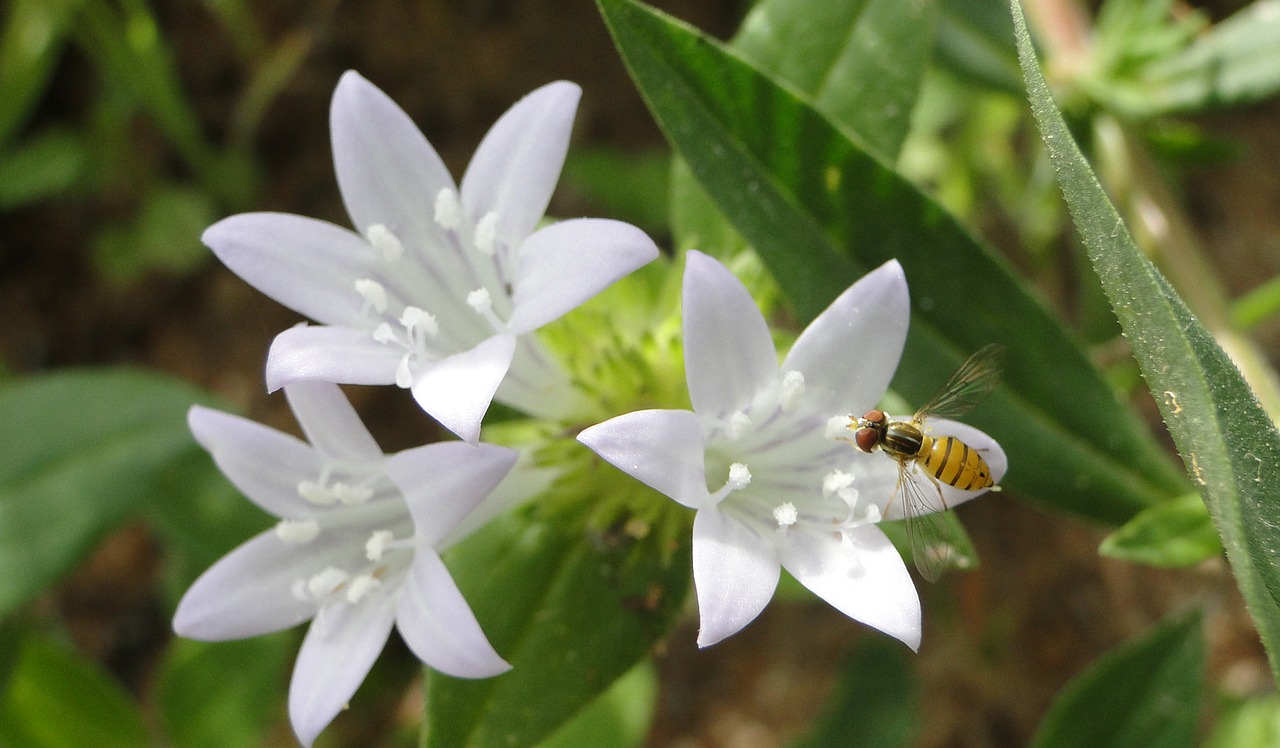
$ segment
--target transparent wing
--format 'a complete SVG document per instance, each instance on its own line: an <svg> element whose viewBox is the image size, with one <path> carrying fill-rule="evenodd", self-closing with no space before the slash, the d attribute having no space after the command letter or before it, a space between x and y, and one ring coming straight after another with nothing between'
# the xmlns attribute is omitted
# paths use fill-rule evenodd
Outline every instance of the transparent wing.
<svg viewBox="0 0 1280 748"><path fill-rule="evenodd" d="M956 418L969 412L989 394L998 383L1005 355L1005 346L990 343L972 354L940 388L916 413L913 420L919 422L928 417Z"/></svg>
<svg viewBox="0 0 1280 748"><path fill-rule="evenodd" d="M944 570L952 565L952 548L941 515L947 508L939 487L922 474L916 464L901 463L898 484L894 494L904 502L903 507L907 537L913 562L920 573L927 581L934 582L939 578Z"/></svg>

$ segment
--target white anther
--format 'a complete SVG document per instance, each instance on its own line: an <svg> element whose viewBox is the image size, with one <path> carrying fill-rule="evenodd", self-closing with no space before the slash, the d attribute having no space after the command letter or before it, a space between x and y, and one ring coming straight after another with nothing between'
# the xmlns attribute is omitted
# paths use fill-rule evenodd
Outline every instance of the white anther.
<svg viewBox="0 0 1280 748"><path fill-rule="evenodd" d="M461 223L461 209L457 193L452 189L444 188L437 194L434 212L434 219L437 224L448 230L456 230Z"/></svg>
<svg viewBox="0 0 1280 748"><path fill-rule="evenodd" d="M838 415L828 418L825 426L824 433L825 438L830 439L841 439L848 440L850 432L849 430L850 418L846 415Z"/></svg>
<svg viewBox="0 0 1280 748"><path fill-rule="evenodd" d="M729 469L729 474L728 485L734 490L740 490L748 486L753 478L745 463L733 463Z"/></svg>
<svg viewBox="0 0 1280 748"><path fill-rule="evenodd" d="M337 498L328 487L320 483L309 481L300 481L297 487L298 494L308 502L318 506L329 506L337 502Z"/></svg>
<svg viewBox="0 0 1280 748"><path fill-rule="evenodd" d="M467 304L479 313L484 314L492 310L492 299L488 290L482 287L470 292L467 297Z"/></svg>
<svg viewBox="0 0 1280 748"><path fill-rule="evenodd" d="M337 591L349 578L348 573L331 566L309 578L306 583L306 590L312 599L319 599L327 596Z"/></svg>
<svg viewBox="0 0 1280 748"><path fill-rule="evenodd" d="M403 245L396 235L384 224L372 224L367 228L366 235L373 247L380 252L385 262L392 262L398 259L403 255L404 249Z"/></svg>
<svg viewBox="0 0 1280 748"><path fill-rule="evenodd" d="M795 524L798 519L798 511L795 505L790 502L786 502L773 509L773 516L780 529L784 529Z"/></svg>
<svg viewBox="0 0 1280 748"><path fill-rule="evenodd" d="M498 216L496 212L490 211L483 216L476 226L474 236L475 248L483 255L491 257L495 254L496 248L495 244L496 238Z"/></svg>
<svg viewBox="0 0 1280 748"><path fill-rule="evenodd" d="M347 603L355 604L359 602L371 591L381 586L381 582L376 578L368 574L364 574L353 579L347 589L346 594Z"/></svg>
<svg viewBox="0 0 1280 748"><path fill-rule="evenodd" d="M355 280L355 288L365 301L366 305L371 308L379 314L385 313L388 303L386 290L381 284L374 280L367 278Z"/></svg>
<svg viewBox="0 0 1280 748"><path fill-rule="evenodd" d="M387 343L398 342L398 338L390 324L385 322L378 325L373 332L373 337L375 341L385 344Z"/></svg>
<svg viewBox="0 0 1280 748"><path fill-rule="evenodd" d="M745 411L738 411L731 415L726 424L725 433L726 437L732 440L737 440L746 434L751 425L751 420Z"/></svg>
<svg viewBox="0 0 1280 748"><path fill-rule="evenodd" d="M383 530L379 530L373 532L365 544L365 554L367 559L375 563L381 561L383 555L389 545L394 539L394 535L391 531Z"/></svg>
<svg viewBox="0 0 1280 748"><path fill-rule="evenodd" d="M278 538L287 545L300 545L308 543L316 538L319 533L319 526L316 520L312 519L304 520L295 520L283 519L276 525L275 532Z"/></svg>
<svg viewBox="0 0 1280 748"><path fill-rule="evenodd" d="M431 337L435 337L439 331L438 323L435 316L416 306L407 306L401 316L400 321L411 334L422 332Z"/></svg>
<svg viewBox="0 0 1280 748"><path fill-rule="evenodd" d="M790 370L784 373L781 384L780 403L781 410L785 412L791 411L803 396L805 388L805 380L803 375L800 371Z"/></svg>
<svg viewBox="0 0 1280 748"><path fill-rule="evenodd" d="M879 523L884 518L878 505L872 504L867 507L867 508L864 514L864 522L871 524Z"/></svg>
<svg viewBox="0 0 1280 748"><path fill-rule="evenodd" d="M833 470L823 478L823 493L825 497L837 496L850 506L857 499L858 493L857 489L853 488L854 476L850 473L839 470Z"/></svg>
<svg viewBox="0 0 1280 748"><path fill-rule="evenodd" d="M374 493L373 489L367 486L355 485L339 482L335 482L331 489L338 502L344 505L352 505L365 503L371 499Z"/></svg>

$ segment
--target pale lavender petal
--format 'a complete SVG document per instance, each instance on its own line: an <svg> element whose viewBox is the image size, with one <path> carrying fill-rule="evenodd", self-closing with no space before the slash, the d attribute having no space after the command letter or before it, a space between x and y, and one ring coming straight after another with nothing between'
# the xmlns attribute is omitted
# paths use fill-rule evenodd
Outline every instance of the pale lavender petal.
<svg viewBox="0 0 1280 748"><path fill-rule="evenodd" d="M376 341L370 332L350 327L296 326L278 334L272 342L266 366L267 390L272 392L295 381L314 380L347 384L380 385L392 384L403 353L402 349Z"/></svg>
<svg viewBox="0 0 1280 748"><path fill-rule="evenodd" d="M898 552L880 529L874 525L865 525L849 532L847 546L836 533L799 530L798 525L789 529L790 534L780 551L782 565L802 584L843 613L902 641L914 650L918 650L921 638L921 611L919 599L907 568Z"/></svg>
<svg viewBox="0 0 1280 748"><path fill-rule="evenodd" d="M292 410L308 440L320 453L334 460L354 462L380 462L383 457L382 451L361 420L340 387L328 382L300 380L286 386L284 391Z"/></svg>
<svg viewBox="0 0 1280 748"><path fill-rule="evenodd" d="M426 368L418 374L412 388L413 396L422 409L459 437L472 444L477 443L482 419L511 363L515 348L515 337L511 335L496 335L483 341L470 350L450 356Z"/></svg>
<svg viewBox="0 0 1280 748"><path fill-rule="evenodd" d="M558 80L530 93L514 105L494 124L478 147L461 182L461 199L473 222L478 222L490 211L497 216L497 238L501 244L513 247L532 232L544 214L556 185L566 154L575 113L581 90L576 84Z"/></svg>
<svg viewBox="0 0 1280 748"><path fill-rule="evenodd" d="M804 375L806 400L814 399L823 412L863 414L883 396L898 365L906 338L910 309L907 285L901 266L895 261L889 261L865 276L844 292L810 324L797 340L782 365L783 370L796 370Z"/></svg>
<svg viewBox="0 0 1280 748"><path fill-rule="evenodd" d="M577 439L619 469L689 508L700 508L708 505L710 497L706 484L703 435L698 417L690 411L676 410L643 410L622 415L583 430Z"/></svg>
<svg viewBox="0 0 1280 748"><path fill-rule="evenodd" d="M486 498L445 536L434 543L434 547L442 553L463 539L495 517L510 511L539 496L553 485L563 472L560 466L541 466L536 464L530 451L522 451L516 464Z"/></svg>
<svg viewBox="0 0 1280 748"><path fill-rule="evenodd" d="M311 517L315 509L300 497L297 491L298 481L315 478L324 462L312 447L292 436L247 419L196 405L188 411L188 424L195 438L210 454L221 471L239 491L264 510L278 517L296 519Z"/></svg>
<svg viewBox="0 0 1280 748"><path fill-rule="evenodd" d="M705 416L727 416L746 407L757 393L776 380L778 369L776 352L767 326L755 302L740 281L718 261L697 251L688 251L682 293L685 361L689 393L695 412Z"/></svg>
<svg viewBox="0 0 1280 748"><path fill-rule="evenodd" d="M229 553L202 574L185 593L174 615L174 631L181 636L206 641L221 641L248 638L289 628L310 619L316 611L315 604L300 600L292 594L292 587L297 580L306 578L323 568L324 560L281 541L274 529L259 534Z"/></svg>
<svg viewBox="0 0 1280 748"><path fill-rule="evenodd" d="M751 528L713 507L697 511L693 531L693 571L700 618L700 627L697 642L700 647L710 646L741 629L757 617L772 597L780 576L780 567L776 551L768 540L761 537Z"/></svg>
<svg viewBox="0 0 1280 748"><path fill-rule="evenodd" d="M369 277L376 257L372 248L360 235L330 223L300 216L278 213L249 213L229 217L209 227L201 238L226 266L251 285L280 303L315 321L327 324L348 324L360 313L363 301L354 284L357 279Z"/></svg>
<svg viewBox="0 0 1280 748"><path fill-rule="evenodd" d="M431 547L448 534L503 480L520 455L516 450L487 444L474 445L461 442L441 442L403 451L388 457L385 466L387 474L404 495L413 518L417 538Z"/></svg>
<svg viewBox="0 0 1280 748"><path fill-rule="evenodd" d="M334 93L330 115L334 162L341 194L355 228L363 233L374 225L382 225L394 233L411 253L423 253L446 242L444 231L434 222L434 206L437 195L443 189L455 189L452 178L438 155L409 117L383 92L355 72L348 71L342 77Z"/></svg>
<svg viewBox="0 0 1280 748"><path fill-rule="evenodd" d="M583 218L560 222L539 230L528 238L520 248L519 269L513 288L513 311L508 323L509 331L518 335L531 331L558 318L594 296L619 279L656 258L660 252L655 243L640 229L619 221Z"/></svg>
<svg viewBox="0 0 1280 748"><path fill-rule="evenodd" d="M419 659L440 672L460 678L486 678L505 672L512 667L500 657L488 641L472 611L437 554L428 547L420 546L415 555L413 565L399 597L397 616L397 626L403 639Z"/></svg>
<svg viewBox="0 0 1280 748"><path fill-rule="evenodd" d="M339 603L323 610L309 629L296 660L289 691L289 715L296 735L303 746L310 746L319 734L345 706L364 679L385 644L394 622L394 604L386 595L351 606Z"/></svg>

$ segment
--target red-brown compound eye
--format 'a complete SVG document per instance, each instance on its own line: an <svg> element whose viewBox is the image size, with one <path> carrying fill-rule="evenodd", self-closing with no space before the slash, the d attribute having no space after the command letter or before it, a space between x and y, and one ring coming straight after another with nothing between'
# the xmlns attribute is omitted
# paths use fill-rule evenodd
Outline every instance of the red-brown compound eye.
<svg viewBox="0 0 1280 748"><path fill-rule="evenodd" d="M863 414L859 421L866 421L873 425L882 425L887 421L887 417L885 413L877 409L872 409Z"/></svg>
<svg viewBox="0 0 1280 748"><path fill-rule="evenodd" d="M854 436L854 444L862 451L868 453L873 451L880 441L880 433L875 428L867 427L856 429Z"/></svg>

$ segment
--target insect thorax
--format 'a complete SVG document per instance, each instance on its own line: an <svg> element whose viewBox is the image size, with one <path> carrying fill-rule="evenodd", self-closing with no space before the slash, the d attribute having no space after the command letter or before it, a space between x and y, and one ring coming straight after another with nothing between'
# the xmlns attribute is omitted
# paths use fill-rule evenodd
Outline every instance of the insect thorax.
<svg viewBox="0 0 1280 748"><path fill-rule="evenodd" d="M915 457L920 453L923 447L925 437L921 428L911 422L901 421L892 421L887 426L881 444L882 449L891 456L901 459Z"/></svg>

